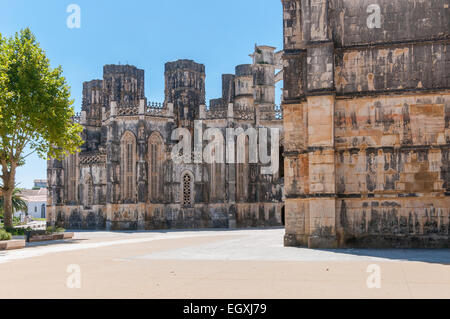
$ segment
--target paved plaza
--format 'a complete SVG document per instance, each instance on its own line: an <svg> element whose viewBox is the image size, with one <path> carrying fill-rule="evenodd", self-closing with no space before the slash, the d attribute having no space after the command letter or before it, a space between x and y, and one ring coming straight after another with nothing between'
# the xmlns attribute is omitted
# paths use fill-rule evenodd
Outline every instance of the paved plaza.
<svg viewBox="0 0 450 319"><path fill-rule="evenodd" d="M166 231L142 232L76 232L73 240L30 244L25 249L0 253L0 298L450 298L450 250L367 250L359 249L337 250L316 250L283 247L284 229L251 229L243 230ZM377 269L380 280L379 289L369 284L373 269ZM72 285L75 277L80 284Z"/></svg>

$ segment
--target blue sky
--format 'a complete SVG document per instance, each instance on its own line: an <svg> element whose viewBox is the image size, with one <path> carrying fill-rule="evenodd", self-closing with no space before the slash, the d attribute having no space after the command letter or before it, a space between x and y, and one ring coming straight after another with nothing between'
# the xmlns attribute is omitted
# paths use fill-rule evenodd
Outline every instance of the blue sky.
<svg viewBox="0 0 450 319"><path fill-rule="evenodd" d="M30 27L47 54L53 66L61 65L68 83L71 87L76 111L80 111L83 80L102 79L102 67L106 64L132 64L145 70L146 94L149 101L163 102L164 96L164 63L182 58L191 59L206 65L206 88L207 100L221 96L221 73L233 73L236 65L251 62L249 55L253 50L255 43L282 47L282 8L280 0L228 0L224 1L210 0L128 0L124 1L102 0L67 0L0 0L0 31L5 37L25 27ZM34 179L46 179L46 161L31 155L27 160L27 164L19 169L17 176L19 187L31 187ZM65 23L69 14L65 11L70 4L78 4L81 9L81 29L69 29Z"/></svg>

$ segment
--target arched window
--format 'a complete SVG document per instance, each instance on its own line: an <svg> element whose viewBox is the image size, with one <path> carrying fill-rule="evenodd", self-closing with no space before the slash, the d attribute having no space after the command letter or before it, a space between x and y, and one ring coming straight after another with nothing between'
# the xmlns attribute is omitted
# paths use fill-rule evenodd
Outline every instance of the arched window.
<svg viewBox="0 0 450 319"><path fill-rule="evenodd" d="M236 192L237 194L236 199L239 201L247 201L248 188L249 162L249 142L248 137L244 136L245 138L245 148L244 152L245 156L244 163L236 163ZM242 138L241 136L237 138ZM239 146L239 142L237 145Z"/></svg>
<svg viewBox="0 0 450 319"><path fill-rule="evenodd" d="M92 176L89 174L88 174L85 179L84 186L84 205L86 206L90 206L94 204L94 188Z"/></svg>
<svg viewBox="0 0 450 319"><path fill-rule="evenodd" d="M68 189L67 190L67 200L70 202L76 202L77 200L77 177L78 173L77 166L77 161L78 157L77 154L73 154L75 155L69 155L66 162L67 172Z"/></svg>
<svg viewBox="0 0 450 319"><path fill-rule="evenodd" d="M185 173L182 178L182 190L183 206L191 206L193 202L192 184L193 180L192 176L188 173Z"/></svg>
<svg viewBox="0 0 450 319"><path fill-rule="evenodd" d="M42 204L41 207L41 218L46 218L46 204Z"/></svg>
<svg viewBox="0 0 450 319"><path fill-rule="evenodd" d="M222 178L221 173L220 167L220 163L218 163L214 160L210 165L210 199L214 201L218 199L223 191L224 188L220 186ZM212 149L212 155L214 159L215 157L216 149Z"/></svg>
<svg viewBox="0 0 450 319"><path fill-rule="evenodd" d="M279 151L279 178L284 178L284 147L285 146L281 145Z"/></svg>
<svg viewBox="0 0 450 319"><path fill-rule="evenodd" d="M135 200L136 168L136 141L135 137L132 133L127 131L123 136L121 142L121 161L122 173L121 171L122 179L122 200Z"/></svg>
<svg viewBox="0 0 450 319"><path fill-rule="evenodd" d="M148 182L149 198L152 201L157 201L161 199L163 192L163 164L165 159L164 148L164 143L162 138L158 133L154 133L149 137L148 148L148 166L149 172L148 174L149 178Z"/></svg>

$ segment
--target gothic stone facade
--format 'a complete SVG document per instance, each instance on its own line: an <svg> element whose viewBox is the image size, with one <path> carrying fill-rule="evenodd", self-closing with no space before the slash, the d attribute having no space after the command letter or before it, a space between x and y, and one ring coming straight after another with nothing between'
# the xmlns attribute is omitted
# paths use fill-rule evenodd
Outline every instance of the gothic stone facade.
<svg viewBox="0 0 450 319"><path fill-rule="evenodd" d="M236 66L236 74L223 75L223 97L210 101L210 108L205 108L205 67L190 60L180 60L165 64L165 103L147 103L144 92L144 71L128 65L106 65L103 70L103 80L95 80L84 83L81 117L75 119L84 126L83 137L85 142L79 154L69 156L61 161L51 159L48 163L48 223L71 229L107 229L115 230L193 228L213 228L275 226L281 225L283 204L283 181L282 172L272 175L260 175L261 164L248 163L238 164L202 163L178 164L171 159L171 151L178 141L173 141L170 136L175 128L183 127L193 131L195 120L203 120L203 128L213 127L218 128L225 134L225 128L248 128L269 127L282 129L282 115L275 105L275 82L281 78L275 71L281 68L281 53L275 53L275 47L257 46L253 56L253 64Z"/></svg>
<svg viewBox="0 0 450 319"><path fill-rule="evenodd" d="M449 0L424 1L420 0L282 0L284 19L284 102L286 227L285 246L330 247L450 247L450 209L450 17Z"/></svg>

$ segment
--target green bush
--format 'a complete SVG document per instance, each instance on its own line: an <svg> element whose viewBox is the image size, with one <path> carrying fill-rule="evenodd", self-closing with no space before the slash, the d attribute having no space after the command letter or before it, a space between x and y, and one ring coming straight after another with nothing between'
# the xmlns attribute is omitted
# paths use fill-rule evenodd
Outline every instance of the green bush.
<svg viewBox="0 0 450 319"><path fill-rule="evenodd" d="M21 222L20 217L13 216L13 225L19 225ZM4 218L3 214L0 214L0 222L3 222Z"/></svg>
<svg viewBox="0 0 450 319"><path fill-rule="evenodd" d="M3 229L0 229L0 241L12 240L10 239L12 239L12 235L10 233Z"/></svg>
<svg viewBox="0 0 450 319"><path fill-rule="evenodd" d="M31 231L32 229L28 227L27 229L23 228L5 228L6 231L14 236L23 236L25 235L27 231Z"/></svg>

